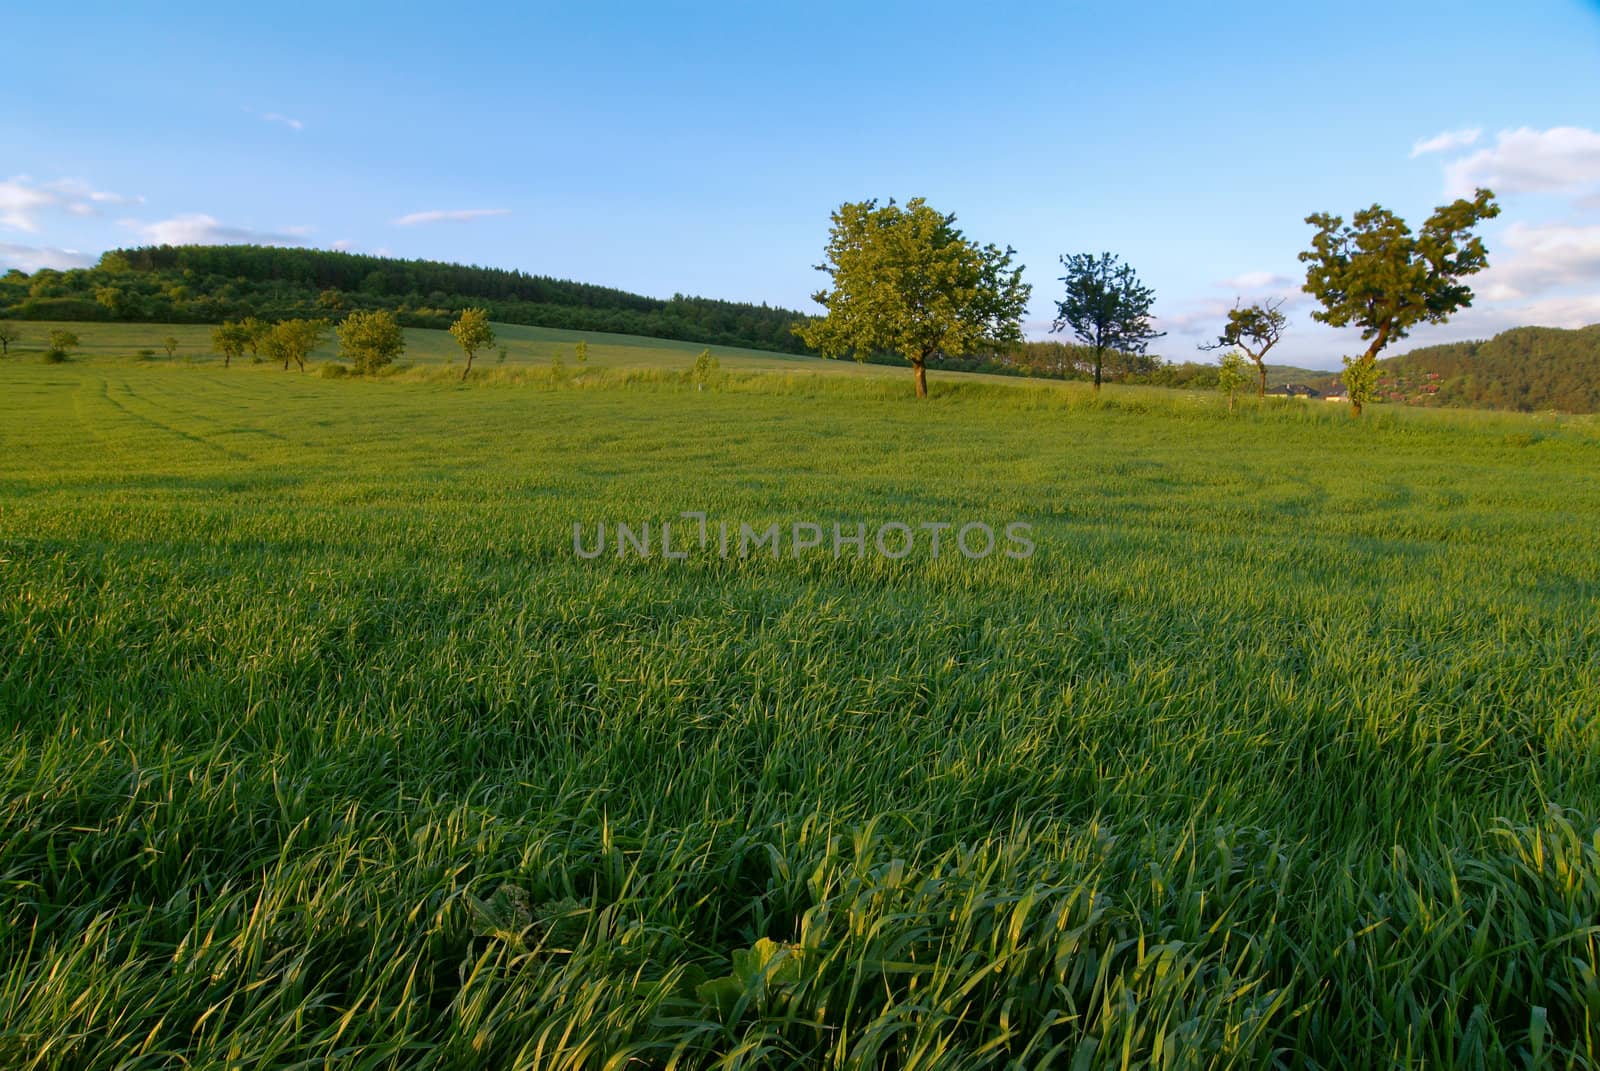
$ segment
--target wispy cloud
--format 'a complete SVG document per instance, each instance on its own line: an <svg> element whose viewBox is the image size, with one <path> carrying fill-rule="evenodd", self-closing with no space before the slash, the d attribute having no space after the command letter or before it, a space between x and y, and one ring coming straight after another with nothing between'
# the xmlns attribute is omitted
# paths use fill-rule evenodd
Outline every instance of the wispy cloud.
<svg viewBox="0 0 1600 1071"><path fill-rule="evenodd" d="M1222 280L1219 284L1222 288L1239 291L1279 290L1291 287L1294 283L1289 277L1268 271L1253 271Z"/></svg>
<svg viewBox="0 0 1600 1071"><path fill-rule="evenodd" d="M275 112L267 112L258 116L262 121L282 124L297 132L303 130L305 124L300 120Z"/></svg>
<svg viewBox="0 0 1600 1071"><path fill-rule="evenodd" d="M307 228L285 228L278 232L260 231L241 227L224 225L214 217L201 213L190 213L150 223L133 220L120 221L151 243L159 245L218 244L299 245Z"/></svg>
<svg viewBox="0 0 1600 1071"><path fill-rule="evenodd" d="M409 226L438 222L463 222L485 217L510 215L512 210L503 208L486 209L429 210L404 215L392 221L394 225Z"/></svg>
<svg viewBox="0 0 1600 1071"><path fill-rule="evenodd" d="M47 247L27 246L0 242L0 267L19 269L29 274L43 268L62 270L92 266L95 259L76 250Z"/></svg>
<svg viewBox="0 0 1600 1071"><path fill-rule="evenodd" d="M1557 127L1542 131L1526 127L1500 132L1493 147L1482 149L1447 165L1445 171L1448 196L1468 196L1475 187L1486 186L1503 195L1533 192L1583 193L1600 181L1600 132L1580 127Z"/></svg>
<svg viewBox="0 0 1600 1071"><path fill-rule="evenodd" d="M46 183L37 183L25 174L0 182L0 226L31 233L38 232L40 217L50 211L59 211L81 217L98 215L101 206L109 204L134 204L143 202L143 197L132 197L95 189L82 179L68 178Z"/></svg>
<svg viewBox="0 0 1600 1071"><path fill-rule="evenodd" d="M1448 151L1469 146L1477 142L1482 133L1481 128L1470 128L1460 130L1443 132L1432 137L1417 140L1414 144L1410 155L1413 159L1426 154Z"/></svg>

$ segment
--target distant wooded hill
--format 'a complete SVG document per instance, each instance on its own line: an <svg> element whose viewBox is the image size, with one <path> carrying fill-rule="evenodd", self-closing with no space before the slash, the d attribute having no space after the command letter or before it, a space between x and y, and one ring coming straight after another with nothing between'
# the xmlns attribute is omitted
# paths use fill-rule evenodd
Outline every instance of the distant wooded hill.
<svg viewBox="0 0 1600 1071"><path fill-rule="evenodd" d="M1379 393L1384 401L1407 404L1582 413L1600 412L1600 323L1577 329L1526 327L1510 329L1486 341L1471 341L1423 347L1380 361ZM1316 385L1337 381L1330 377Z"/></svg>
<svg viewBox="0 0 1600 1071"><path fill-rule="evenodd" d="M791 352L807 352L789 328L803 316L790 309L677 295L670 299L651 298L615 289L514 271L301 248L226 245L222 246L163 246L110 251L93 268L62 271L10 272L0 278L0 315L32 320L212 323L252 316L269 320L321 316L335 317L354 309L391 309L406 326L445 328L463 307L486 306L496 322L628 334Z"/></svg>

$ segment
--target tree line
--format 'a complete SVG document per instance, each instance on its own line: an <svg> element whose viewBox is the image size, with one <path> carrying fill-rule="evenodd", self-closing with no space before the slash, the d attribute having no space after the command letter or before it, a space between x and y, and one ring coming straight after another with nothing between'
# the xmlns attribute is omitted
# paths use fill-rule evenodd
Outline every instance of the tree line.
<svg viewBox="0 0 1600 1071"><path fill-rule="evenodd" d="M0 277L0 317L39 320L211 323L254 317L265 322L323 318L336 321L355 311L390 310L404 327L447 328L465 308L483 308L498 322L588 331L618 333L791 352L806 351L790 329L803 315L790 309L681 295L662 300L605 287L506 270L311 249L245 246L162 246L108 251L93 268L67 270L41 269L30 275L13 270Z"/></svg>
<svg viewBox="0 0 1600 1071"><path fill-rule="evenodd" d="M1032 291L1012 248L971 241L955 225L956 217L915 198L905 203L847 202L833 212L823 265L831 284L812 296L827 314L794 327L795 333L828 357L897 353L913 368L917 397L927 396L926 368L933 361L1016 347L1021 341L1021 319ZM1487 252L1474 227L1500 213L1490 190L1478 189L1473 196L1438 207L1416 233L1398 216L1376 204L1355 213L1348 225L1342 216L1316 212L1304 220L1316 229L1309 249L1298 256L1308 266L1303 289L1319 302L1312 317L1334 327L1358 327L1367 346L1362 354L1345 357L1343 378L1354 416L1378 394L1378 354L1422 323L1442 323L1474 298L1466 279L1488 266ZM1106 252L1061 255L1063 291L1051 331L1069 333L1089 359L1096 391L1102 386L1107 355L1138 358L1163 334L1152 324L1154 293L1128 264ZM1288 325L1279 303L1237 304L1228 315L1212 348L1226 348L1218 380L1231 397L1247 361L1255 365L1259 394L1266 391L1266 357Z"/></svg>

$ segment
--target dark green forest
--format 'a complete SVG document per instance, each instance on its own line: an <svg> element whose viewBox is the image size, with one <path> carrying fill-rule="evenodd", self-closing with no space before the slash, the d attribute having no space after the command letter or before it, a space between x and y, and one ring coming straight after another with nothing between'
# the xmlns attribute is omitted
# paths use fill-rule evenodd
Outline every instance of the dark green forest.
<svg viewBox="0 0 1600 1071"><path fill-rule="evenodd" d="M1583 413L1600 411L1600 323L1582 328L1517 327L1488 339L1422 347L1380 361L1379 400L1401 404Z"/></svg>
<svg viewBox="0 0 1600 1071"><path fill-rule="evenodd" d="M254 316L271 321L297 317L332 316L360 309L394 310L405 327L446 328L463 307L486 307L494 320L505 323L627 334L791 352L807 352L790 329L802 314L787 309L679 295L661 300L615 289L508 270L291 247L228 245L149 247L108 251L94 268L61 271L42 269L29 276L14 270L0 277L0 315L29 320L209 323Z"/></svg>

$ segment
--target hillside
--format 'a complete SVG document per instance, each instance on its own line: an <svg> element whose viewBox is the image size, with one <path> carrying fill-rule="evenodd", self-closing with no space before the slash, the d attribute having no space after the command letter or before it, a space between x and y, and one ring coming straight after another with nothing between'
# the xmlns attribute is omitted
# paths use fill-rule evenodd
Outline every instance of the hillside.
<svg viewBox="0 0 1600 1071"><path fill-rule="evenodd" d="M501 323L626 334L789 352L806 352L790 327L803 316L794 310L680 295L661 300L611 288L509 270L301 248L228 245L224 246L163 246L109 251L94 268L65 271L41 269L30 276L14 270L0 277L0 316L26 320L189 323L212 323L254 315L270 321L300 316L333 316L354 309L391 309L410 327L446 327L462 307L483 306Z"/></svg>
<svg viewBox="0 0 1600 1071"><path fill-rule="evenodd" d="M1384 374L1378 387L1383 400L1413 405L1586 413L1600 411L1600 323L1577 329L1520 326L1488 339L1422 347L1378 362ZM1323 382L1337 382L1337 376L1324 378Z"/></svg>

